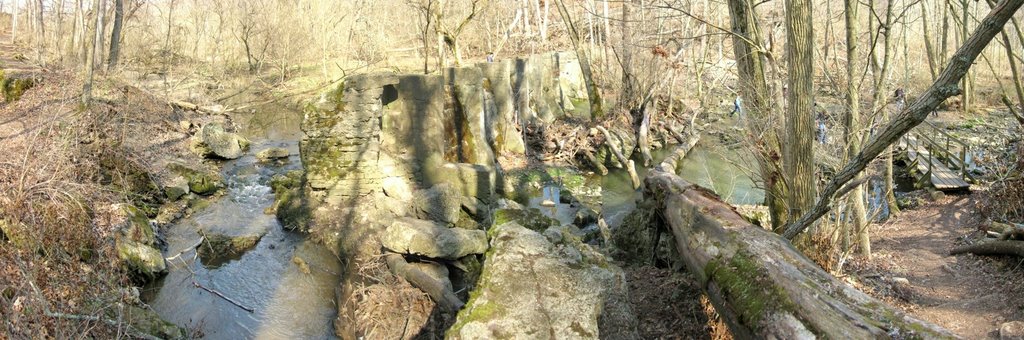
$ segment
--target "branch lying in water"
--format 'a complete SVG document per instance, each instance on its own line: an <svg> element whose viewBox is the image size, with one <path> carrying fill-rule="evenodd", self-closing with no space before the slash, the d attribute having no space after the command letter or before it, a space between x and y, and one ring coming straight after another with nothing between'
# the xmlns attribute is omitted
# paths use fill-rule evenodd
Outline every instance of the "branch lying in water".
<svg viewBox="0 0 1024 340"><path fill-rule="evenodd" d="M254 309L243 305L228 297L218 291L214 290L215 289L208 288L198 283L197 281L193 280L192 283L195 287L200 288L213 294L238 307L248 312L253 313Z"/></svg>

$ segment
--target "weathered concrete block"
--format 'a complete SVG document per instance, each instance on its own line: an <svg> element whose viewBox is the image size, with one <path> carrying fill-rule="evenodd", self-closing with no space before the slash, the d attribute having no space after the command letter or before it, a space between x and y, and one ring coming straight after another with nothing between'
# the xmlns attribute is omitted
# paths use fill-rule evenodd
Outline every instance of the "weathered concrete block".
<svg viewBox="0 0 1024 340"><path fill-rule="evenodd" d="M478 64L485 78L485 89L490 94L491 102L487 119L488 130L491 134L489 140L492 144L496 155L507 153L522 155L525 151L525 145L520 132L517 127L517 122L515 106L515 98L512 88L512 60L504 60L493 63L484 63Z"/></svg>

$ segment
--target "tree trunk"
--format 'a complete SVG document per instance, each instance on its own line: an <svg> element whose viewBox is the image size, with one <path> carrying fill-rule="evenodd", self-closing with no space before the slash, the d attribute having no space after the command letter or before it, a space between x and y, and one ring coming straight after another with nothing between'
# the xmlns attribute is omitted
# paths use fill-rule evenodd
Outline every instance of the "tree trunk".
<svg viewBox="0 0 1024 340"><path fill-rule="evenodd" d="M890 116L887 104L888 90L887 81L891 74L893 55L893 40L892 33L894 14L893 1L887 1L884 22L878 29L877 36L882 36L883 42L883 52L880 64L874 57L874 86L872 98L872 114L882 111L883 121L889 122ZM886 149L884 162L885 166L884 195L891 216L899 215L899 209L894 194L893 160L892 147ZM871 3L871 10L874 14L874 0Z"/></svg>
<svg viewBox="0 0 1024 340"><path fill-rule="evenodd" d="M72 49L78 63L83 65L87 60L87 54L89 50L88 28L87 28L85 20L85 14L86 10L84 6L84 0L77 0L76 13L76 20L78 29L75 36L75 41L73 44Z"/></svg>
<svg viewBox="0 0 1024 340"><path fill-rule="evenodd" d="M63 62L64 53L63 48L62 41L64 34L63 23L63 19L65 0L57 0L57 5L55 19L55 31L53 45L56 56L59 64Z"/></svg>
<svg viewBox="0 0 1024 340"><path fill-rule="evenodd" d="M17 39L18 30L19 12L20 12L18 4L19 0L12 0L13 4L12 5L12 10L13 12L11 24L12 24L11 34L10 41L11 44L15 44Z"/></svg>
<svg viewBox="0 0 1024 340"><path fill-rule="evenodd" d="M115 8L114 13L115 13L110 43L108 70L116 69L119 59L121 34L124 17L123 0L114 0Z"/></svg>
<svg viewBox="0 0 1024 340"><path fill-rule="evenodd" d="M45 60L44 56L45 48L45 40L44 11L43 0L35 0L34 10L35 30L35 37L36 61L42 65L45 65Z"/></svg>
<svg viewBox="0 0 1024 340"><path fill-rule="evenodd" d="M930 79L934 82L937 75L938 63L937 57L932 43L932 39L930 33L928 6L925 2L921 2L922 16L923 39L925 44L927 61L929 68Z"/></svg>
<svg viewBox="0 0 1024 340"><path fill-rule="evenodd" d="M747 104L741 113L746 116L746 125L752 132L756 149L755 156L758 163L760 175L764 183L765 191L765 205L769 207L769 211L774 228L782 228L786 223L787 212L785 202L787 196L785 185L778 162L780 145L778 137L773 129L765 127L762 122L775 120L775 116L771 96L766 79L766 61L762 49L760 28L757 23L754 2L750 0L729 0L728 4L730 13L734 52L738 72L740 95Z"/></svg>
<svg viewBox="0 0 1024 340"><path fill-rule="evenodd" d="M938 64L942 65L946 65L948 60L947 55L948 57L949 39L949 23L950 19L949 12L949 6L945 5L940 6L943 8L941 41L940 58L941 62Z"/></svg>
<svg viewBox="0 0 1024 340"><path fill-rule="evenodd" d="M621 28L620 29L621 36L620 47L622 75L622 88L617 107L617 111L634 109L638 100L637 98L637 91L634 76L631 40L634 39L630 30L631 26L630 21L632 16L631 11L631 1L625 1L621 3L622 9L622 17L620 21Z"/></svg>
<svg viewBox="0 0 1024 340"><path fill-rule="evenodd" d="M867 143L858 155L837 172L822 191L817 202L811 210L787 227L784 236L789 239L798 235L829 210L835 195L851 180L861 173L868 164L884 150L897 141L908 131L918 125L947 98L959 94L960 90L957 86L981 52L1001 30L1012 15L1024 4L1024 0L1005 0L992 10L975 32L954 55L935 83L877 133L874 138Z"/></svg>
<svg viewBox="0 0 1024 340"><path fill-rule="evenodd" d="M96 51L99 47L102 41L103 30L101 30L102 24L103 0L95 1L94 11L96 18L95 40L86 54L86 61L84 64L86 76L83 86L82 103L85 107L91 104L94 73L96 67L95 63Z"/></svg>
<svg viewBox="0 0 1024 340"><path fill-rule="evenodd" d="M591 61L589 55L580 43L578 32L572 22L569 14L562 0L556 0L556 4L566 26L571 41L579 62L581 70L587 90L591 116L594 121L604 117L603 100L599 90L596 85L591 67Z"/></svg>
<svg viewBox="0 0 1024 340"><path fill-rule="evenodd" d="M973 93L972 84L970 80L972 74L969 71L963 78L961 86L962 90L962 111L965 117L970 113L971 99ZM962 0L963 10L961 25L962 37L966 42L969 32L969 8L970 0Z"/></svg>
<svg viewBox="0 0 1024 340"><path fill-rule="evenodd" d="M1020 105L1024 105L1024 85L1022 82L1020 71L1017 62L1013 47L1006 29L1004 27L1000 33L1013 79L1014 88L1016 96ZM996 5L994 0L987 0L988 5L994 8Z"/></svg>
<svg viewBox="0 0 1024 340"><path fill-rule="evenodd" d="M833 277L799 252L783 238L748 222L731 207L707 190L690 184L667 171L653 170L645 182L645 197L652 199L674 239L674 245L682 261L695 277L734 336L739 339L767 338L782 339L841 338L862 339L893 338L954 339L955 335L936 325L915 318L859 291Z"/></svg>
<svg viewBox="0 0 1024 340"><path fill-rule="evenodd" d="M859 62L860 58L858 50L859 42L859 12L860 4L858 0L845 0L846 48L847 66L846 64L847 78L846 115L844 121L847 150L847 158L851 159L857 156L861 140L860 133L861 126L860 119L860 82L858 78L860 67ZM870 240L866 220L865 204L863 198L863 186L861 185L855 188L849 198L852 214L853 231L857 233L861 251L864 256L870 258ZM849 236L849 230L844 230L842 235L844 252L850 248Z"/></svg>
<svg viewBox="0 0 1024 340"><path fill-rule="evenodd" d="M105 44L104 41L105 24L106 0L97 0L96 21L96 28L95 26L96 36L95 45L92 49L94 55L93 58L94 68L100 67L103 63L103 52Z"/></svg>
<svg viewBox="0 0 1024 340"><path fill-rule="evenodd" d="M786 118L787 142L783 148L784 160L784 169L787 176L789 197L787 201L789 219L793 219L801 215L813 205L815 197L815 183L813 146L815 125L815 119L813 109L814 81L813 55L814 51L812 15L812 4L810 0L786 0L787 43L787 64L789 73Z"/></svg>

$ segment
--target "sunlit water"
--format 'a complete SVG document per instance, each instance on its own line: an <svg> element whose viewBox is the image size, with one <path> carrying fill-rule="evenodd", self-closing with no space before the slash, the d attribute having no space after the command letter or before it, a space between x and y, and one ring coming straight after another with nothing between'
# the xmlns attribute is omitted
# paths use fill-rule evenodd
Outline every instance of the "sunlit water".
<svg viewBox="0 0 1024 340"><path fill-rule="evenodd" d="M762 204L764 197L763 191L755 186L749 175L749 160L744 158L737 152L716 144L698 143L684 158L678 173L684 179L692 183L711 189L731 204ZM615 227L635 208L636 200L641 197L641 192L632 189L632 182L627 172L621 169L615 169L603 178L603 215L610 226ZM655 163L660 162L674 147L670 147L652 153ZM638 165L637 172L642 179L647 176L648 168Z"/></svg>
<svg viewBox="0 0 1024 340"><path fill-rule="evenodd" d="M269 182L273 175L301 167L296 141L299 137L297 121L302 117L294 112L274 110L275 114L242 115L243 134L256 140L247 155L237 160L227 162L222 173L227 185L226 194L204 209L178 222L165 231L168 248L164 256L182 255L169 261L169 274L145 288L144 298L162 317L207 339L334 339L332 323L336 315L335 291L340 279L341 266L337 258L325 248L307 240L303 235L284 230L273 215L263 213L274 202ZM268 231L254 247L237 256L208 259L195 255L193 246L202 238L197 230L213 226L237 230L262 229ZM287 163L270 165L257 163L252 154L271 146L288 148L293 153ZM196 286L196 284L219 292L236 303L254 311L250 312L229 301ZM308 272L293 263L293 257L301 258L308 266Z"/></svg>

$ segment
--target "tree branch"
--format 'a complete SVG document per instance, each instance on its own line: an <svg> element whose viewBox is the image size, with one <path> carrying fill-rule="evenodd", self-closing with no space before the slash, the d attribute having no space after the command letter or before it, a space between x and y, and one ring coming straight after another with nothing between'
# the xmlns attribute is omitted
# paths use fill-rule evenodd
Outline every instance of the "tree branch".
<svg viewBox="0 0 1024 340"><path fill-rule="evenodd" d="M788 239L792 239L806 229L829 210L837 192L843 185L853 179L876 157L910 130L925 120L930 112L936 109L946 98L962 93L958 84L981 52L1002 28L1014 13L1024 4L1024 0L1005 0L992 10L966 42L950 59L948 65L934 84L912 104L905 109L873 139L867 143L860 153L847 164L829 183L821 193L818 201L813 208L787 227L783 235Z"/></svg>

